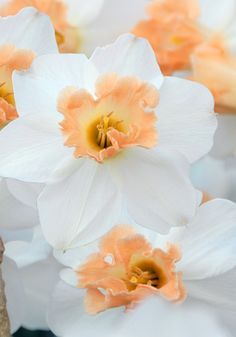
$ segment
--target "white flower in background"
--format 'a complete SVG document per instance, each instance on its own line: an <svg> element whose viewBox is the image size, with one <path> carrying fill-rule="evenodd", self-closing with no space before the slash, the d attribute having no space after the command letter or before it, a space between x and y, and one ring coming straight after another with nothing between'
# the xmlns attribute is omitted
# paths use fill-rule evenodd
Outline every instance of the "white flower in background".
<svg viewBox="0 0 236 337"><path fill-rule="evenodd" d="M87 38L89 38L89 34L88 32L90 24L98 14L103 4L103 0L30 0L0 0L0 16L7 16L17 14L22 8L29 7L33 7L49 16L55 29L56 39L61 52L74 52L87 49ZM96 43L90 48L94 48L98 45Z"/></svg>
<svg viewBox="0 0 236 337"><path fill-rule="evenodd" d="M37 184L27 183L19 181L12 179L2 179L0 182L0 235L4 238L7 234L7 239L11 237L11 230L17 231L21 229L26 229L38 225L39 221L37 207L37 199L43 187L43 184ZM5 230L4 235L2 234L3 229ZM9 231L8 236L6 231Z"/></svg>
<svg viewBox="0 0 236 337"><path fill-rule="evenodd" d="M54 247L67 248L76 244L85 244L96 239L107 231L119 218L120 213L127 208L129 215L138 223L166 233L172 225L185 225L194 214L200 198L188 179L188 165L184 156L191 162L197 160L209 150L212 145L216 122L213 110L213 100L207 89L195 83L175 78L163 78L156 61L155 56L148 43L131 35L124 35L113 44L101 49L97 49L89 61L84 55L50 55L37 58L29 71L14 73L14 86L18 112L21 117L13 122L0 133L0 175L30 182L48 182L38 201L41 224L45 237Z"/></svg>
<svg viewBox="0 0 236 337"><path fill-rule="evenodd" d="M203 202L214 198L226 198L236 202L236 160L232 158L222 159L217 159L211 156L207 156L202 159L194 164L191 169L191 175L192 181L195 187L203 192Z"/></svg>
<svg viewBox="0 0 236 337"><path fill-rule="evenodd" d="M15 70L24 70L30 67L33 60L37 55L41 55L47 53L57 53L57 48L53 28L48 17L38 12L34 8L29 8L21 11L18 15L5 18L0 18L0 101L0 127L2 127L10 121L17 117L17 113L15 105L12 82L12 72Z"/></svg>
<svg viewBox="0 0 236 337"><path fill-rule="evenodd" d="M60 264L53 258L51 249L42 236L39 226L34 229L22 230L18 232L11 231L11 239L15 240L5 243L5 254L3 264L3 278L5 282L5 289L7 300L7 307L11 325L11 333L15 332L20 326L34 330L49 330L46 318L46 314L51 294L55 286L59 279L59 272L61 268Z"/></svg>
<svg viewBox="0 0 236 337"><path fill-rule="evenodd" d="M161 68L164 74L170 74L175 71L190 70L191 78L207 86L215 96L217 111L221 112L236 111L235 89L236 73L235 57L236 49L235 29L236 15L236 4L235 0L218 1L212 0L131 0L127 1L105 0L100 13L90 27L92 37L97 44L104 44L111 41L122 33L131 32L140 37L146 38L152 45Z"/></svg>
<svg viewBox="0 0 236 337"><path fill-rule="evenodd" d="M214 143L214 145L211 152L212 156L216 157L217 158L223 158L232 157L230 156L236 157L236 116L232 115L227 115L221 116L223 115L219 116L218 117L218 126L217 130L215 134Z"/></svg>
<svg viewBox="0 0 236 337"><path fill-rule="evenodd" d="M215 310L220 319L225 325L226 330L231 328L235 331L236 294L235 289L236 263L236 204L222 199L215 199L200 206L196 215L188 227L176 228L168 235L161 236L152 232L149 235L152 240L152 244L130 227L122 225L115 227L101 239L98 247L94 249L92 254L88 254L77 248L61 255L60 261L70 267L61 272L62 281L57 286L53 296L48 318L49 326L56 335L62 337L76 337L79 331L85 337L93 336L92 332L96 331L96 336L109 336L116 331L122 332L122 327L131 315L135 316L138 305L150 297L156 298L160 297L168 301L176 311L189 304L193 306L206 305ZM167 329L170 322L169 316L173 314L171 308L165 311L165 318L158 311L160 305L151 305L147 302L144 320L151 316L154 325L159 326L159 320L165 319ZM145 324L145 330L147 335L155 336L152 324Z"/></svg>

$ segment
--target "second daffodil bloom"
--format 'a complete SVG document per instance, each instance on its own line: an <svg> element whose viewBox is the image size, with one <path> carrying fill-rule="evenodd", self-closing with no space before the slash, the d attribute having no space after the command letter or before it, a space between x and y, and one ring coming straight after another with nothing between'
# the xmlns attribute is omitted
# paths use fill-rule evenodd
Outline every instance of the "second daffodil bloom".
<svg viewBox="0 0 236 337"><path fill-rule="evenodd" d="M57 52L57 47L52 26L49 19L44 15L32 8L23 10L15 16L4 18L0 18L0 99L0 127L2 127L9 122L18 116L15 105L12 80L12 72L15 70L25 70L29 68L33 60L36 56L48 53L53 53Z"/></svg>
<svg viewBox="0 0 236 337"><path fill-rule="evenodd" d="M48 15L52 21L55 31L57 42L61 52L75 52L83 49L84 43L86 46L87 26L96 16L98 14L103 3L103 0L30 0L0 0L0 16L16 15L22 8L29 7L34 7L39 11Z"/></svg>
<svg viewBox="0 0 236 337"><path fill-rule="evenodd" d="M2 131L0 135L0 145L2 149L0 156L0 175L26 181L47 183L37 202L42 228L47 239L54 247L67 248L77 244L81 245L96 239L103 234L126 213L138 223L166 233L171 226L185 225L193 216L200 200L188 177L188 162L193 162L205 154L212 145L216 124L212 96L206 88L193 82L175 78L166 78L161 74L154 54L148 42L128 34L121 37L113 44L96 50L89 61L84 55L50 55L37 58L29 71L14 73L14 84L17 107L21 117Z"/></svg>
<svg viewBox="0 0 236 337"><path fill-rule="evenodd" d="M173 306L177 312L187 303L192 302L193 307L204 303L216 308L221 319L232 317L232 326L235 332L235 321L232 314L236 312L236 294L235 290L236 262L236 204L222 199L216 199L199 207L195 217L187 227L174 229L169 235L163 236L153 233L148 233L152 243L128 226L120 225L115 227L103 237L99 244L98 250L94 249L92 253L85 253L80 248L57 256L61 262L70 267L61 272L62 281L58 284L53 297L49 315L49 325L55 334L62 337L76 337L78 330L84 337L90 337L93 328L97 336L110 336L117 329L121 329L124 322L131 313L136 311L138 306L149 298L162 298ZM162 315L161 307L146 304L146 313L143 318L151 316L154 323L146 325L146 334L154 337L153 324L159 325L158 321ZM167 330L170 323L167 310L164 325Z"/></svg>
<svg viewBox="0 0 236 337"><path fill-rule="evenodd" d="M220 1L210 0L153 0L148 3L147 8L148 18L136 24L133 30L134 34L148 39L155 51L162 70L167 75L179 70L189 70L191 73L191 78L207 86L215 96L217 112L236 112L236 91L235 87L236 77L236 45L235 40L236 20L236 4L235 0Z"/></svg>

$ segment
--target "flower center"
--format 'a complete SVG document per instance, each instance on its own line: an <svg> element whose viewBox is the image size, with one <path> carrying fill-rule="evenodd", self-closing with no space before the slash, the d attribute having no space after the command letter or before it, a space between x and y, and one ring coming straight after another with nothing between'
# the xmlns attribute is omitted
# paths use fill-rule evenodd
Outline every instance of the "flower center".
<svg viewBox="0 0 236 337"><path fill-rule="evenodd" d="M157 89L153 86L139 80L133 77L120 77L114 73L101 76L97 81L96 86L96 99L87 91L83 89L79 90L73 87L67 87L61 93L58 100L58 111L64 115L64 120L60 123L61 129L65 137L65 145L71 147L75 147L74 157L77 158L83 156L89 156L101 163L106 159L114 156L120 151L128 147L139 146L146 148L150 148L155 146L157 142L156 117L154 110L158 104L159 96Z"/></svg>
<svg viewBox="0 0 236 337"><path fill-rule="evenodd" d="M113 112L110 112L110 113L106 115L101 117L99 122L96 126L95 132L96 136L96 143L100 148L101 149L105 149L111 146L112 145L111 141L109 137L109 131L113 130L114 129L118 131L122 131L122 127L123 120L120 120L116 121L113 117Z"/></svg>
<svg viewBox="0 0 236 337"><path fill-rule="evenodd" d="M7 86L6 82L2 82L1 84L0 82L0 98L4 99L7 103L14 105L15 105L14 99L13 92L9 91L9 90Z"/></svg>
<svg viewBox="0 0 236 337"><path fill-rule="evenodd" d="M158 289L162 288L168 281L168 279L164 271L151 260L147 259L132 267L132 268L127 284L128 290L131 291L135 289L140 284L145 284L149 286L151 286Z"/></svg>

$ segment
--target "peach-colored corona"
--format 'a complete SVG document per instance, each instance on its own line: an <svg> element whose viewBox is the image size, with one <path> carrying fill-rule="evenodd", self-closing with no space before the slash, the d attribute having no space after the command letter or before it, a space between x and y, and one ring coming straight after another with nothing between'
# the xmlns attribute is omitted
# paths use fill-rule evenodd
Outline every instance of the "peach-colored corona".
<svg viewBox="0 0 236 337"><path fill-rule="evenodd" d="M178 246L174 245L169 245L167 252L157 248L153 249L151 245L143 236L136 233L133 228L124 225L120 225L113 228L100 242L100 251L90 256L85 264L80 267L77 272L78 278L78 287L87 289L85 300L86 311L90 314L96 314L107 309L117 307L123 306L127 309L131 309L147 297L154 295L158 295L163 297L169 301L183 301L186 296L186 291L182 282L181 273L176 272L175 267L176 262L182 257Z"/></svg>
<svg viewBox="0 0 236 337"><path fill-rule="evenodd" d="M148 4L147 9L148 19L141 21L134 27L133 32L136 36L147 38L152 46L154 50L162 71L167 75L171 74L176 71L187 70L191 72L191 79L207 86L214 96L216 104L215 108L217 112L235 113L236 109L236 59L227 46L224 36L217 33L201 24L198 20L201 14L199 0L153 0Z"/></svg>
<svg viewBox="0 0 236 337"><path fill-rule="evenodd" d="M190 66L190 56L195 47L202 42L203 38L196 21L200 11L197 0L181 0L177 1L171 0L155 0L148 5L147 10L149 17L148 19L140 22L134 27L133 32L136 36L147 38L151 44L155 52L162 71L166 74L170 74L175 71L185 69Z"/></svg>
<svg viewBox="0 0 236 337"><path fill-rule="evenodd" d="M192 64L192 75L191 79L203 84L208 87L214 96L215 100L215 108L217 112L231 113L235 113L236 109L236 59L230 52L225 45L223 37L214 34L208 41L198 47L194 52L191 58Z"/></svg>
<svg viewBox="0 0 236 337"><path fill-rule="evenodd" d="M31 64L35 56L34 52L24 49L19 49L12 45L2 45L0 48L0 127L2 127L9 122L14 119L18 116L16 111L14 97L13 93L12 78L11 80L13 70L24 70L28 68Z"/></svg>
<svg viewBox="0 0 236 337"><path fill-rule="evenodd" d="M154 112L159 100L159 95L157 89L152 85L145 83L134 77L120 77L116 74L112 73L100 77L96 84L96 99L89 92L70 87L64 89L59 98L58 103L58 111L64 115L64 120L60 123L62 131L65 137L65 145L71 147L75 148L74 157L89 156L100 162L107 158L115 155L122 149L134 146L141 146L149 149L157 144L156 116Z"/></svg>

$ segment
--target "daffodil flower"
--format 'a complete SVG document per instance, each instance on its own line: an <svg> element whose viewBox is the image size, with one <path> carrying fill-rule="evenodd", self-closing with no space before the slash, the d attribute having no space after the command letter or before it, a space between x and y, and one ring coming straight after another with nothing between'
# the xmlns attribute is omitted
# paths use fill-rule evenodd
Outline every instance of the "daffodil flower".
<svg viewBox="0 0 236 337"><path fill-rule="evenodd" d="M211 148L216 125L212 96L206 88L193 82L175 78L163 77L151 47L146 41L128 34L121 37L113 44L103 48L98 48L89 60L83 55L49 55L36 58L29 71L14 73L14 87L17 107L20 117L3 130L0 135L0 175L30 182L39 182L47 184L39 198L38 205L41 224L46 238L53 246L66 248L79 244L87 244L105 233L124 213L142 225L166 232L173 226L184 225L193 217L200 201L199 195L192 186L188 174L189 170L188 165L201 157Z"/></svg>
<svg viewBox="0 0 236 337"><path fill-rule="evenodd" d="M187 227L173 229L170 234L161 236L153 233L148 233L149 240L128 226L120 225L114 228L103 237L97 246L86 250L76 249L63 253L56 253L57 258L68 267L61 272L61 280L55 289L49 311L49 326L55 334L64 337L75 337L79 330L83 336L92 336L92 328L98 336L109 336L116 332L123 333L122 329L130 318L134 325L135 317L139 317L140 322L139 329L145 329L147 335L156 336L155 326L162 327L164 336L170 331L169 324L172 325L172 310L178 315L181 310L185 310L191 302L192 309L207 305L217 314L225 326L225 331L230 330L235 331L235 323L234 316L236 308L235 300L236 246L236 205L228 200L215 199L200 206L194 218ZM157 299L162 299L167 303L164 316L160 304ZM142 318L138 312L141 304L145 304L145 313ZM146 324L148 317L152 318L153 324ZM132 335L130 330L124 329L128 336ZM181 331L181 323L177 331ZM152 304L147 299L153 299Z"/></svg>

